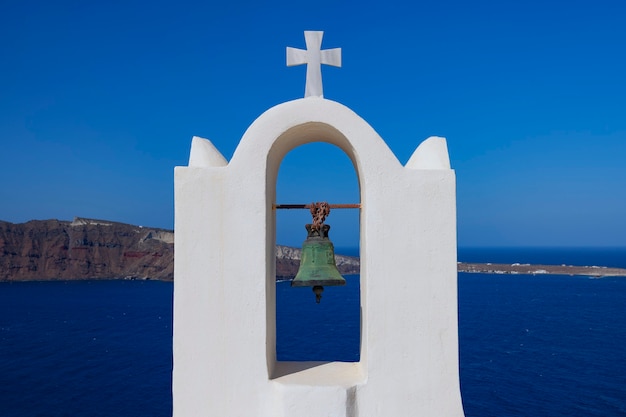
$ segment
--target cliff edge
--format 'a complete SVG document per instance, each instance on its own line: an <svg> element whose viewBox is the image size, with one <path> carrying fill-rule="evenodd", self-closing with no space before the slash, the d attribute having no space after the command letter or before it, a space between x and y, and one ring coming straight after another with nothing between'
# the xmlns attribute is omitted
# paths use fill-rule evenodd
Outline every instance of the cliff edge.
<svg viewBox="0 0 626 417"><path fill-rule="evenodd" d="M67 280L102 279L148 279L173 281L174 263L174 232L170 230L137 226L116 222L76 217L73 221L47 220L34 220L19 224L0 221L0 281ZM582 275L595 277L612 276L626 276L626 269L592 266L505 264L484 264L458 262L458 272L500 274L539 274ZM301 249L277 245L276 250L276 279L292 279L299 269ZM359 258L335 254L337 269L344 275L360 274Z"/></svg>
<svg viewBox="0 0 626 417"><path fill-rule="evenodd" d="M55 280L84 279L150 279L169 280L173 279L174 232L161 229L147 228L109 221L81 218L75 218L72 222L56 220L35 220L19 224L0 221L0 281Z"/></svg>

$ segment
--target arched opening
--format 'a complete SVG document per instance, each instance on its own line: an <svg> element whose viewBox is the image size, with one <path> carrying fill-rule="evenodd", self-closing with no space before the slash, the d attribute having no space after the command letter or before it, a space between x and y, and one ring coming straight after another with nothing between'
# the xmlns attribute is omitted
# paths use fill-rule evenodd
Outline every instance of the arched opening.
<svg viewBox="0 0 626 417"><path fill-rule="evenodd" d="M321 302L317 304L310 287L297 288L290 286L290 280L297 269L297 255L291 249L278 248L279 259L276 270L279 279L276 284L276 357L278 361L327 361L358 362L360 358L360 272L353 262L359 255L360 229L360 211L356 209L332 209L325 223L331 226L329 237L335 247L335 254L339 268L347 282L345 286L325 288ZM276 183L276 204L305 204L322 201L332 204L360 204L360 188L354 165L348 156L338 147L324 142L312 142L300 146L287 153L281 162ZM306 237L305 224L311 223L311 213L306 209L276 210L276 244L299 249Z"/></svg>

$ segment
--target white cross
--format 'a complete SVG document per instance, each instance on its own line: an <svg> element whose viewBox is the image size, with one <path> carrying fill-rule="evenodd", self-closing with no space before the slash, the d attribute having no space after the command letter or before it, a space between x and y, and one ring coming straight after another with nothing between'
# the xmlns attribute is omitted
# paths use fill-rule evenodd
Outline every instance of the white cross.
<svg viewBox="0 0 626 417"><path fill-rule="evenodd" d="M291 66L307 64L305 91L305 98L311 96L323 97L323 92L321 72L321 64L331 65L337 67L341 67L341 48L321 50L321 44L324 31L304 31L307 50L305 50L289 47L286 48L287 66Z"/></svg>

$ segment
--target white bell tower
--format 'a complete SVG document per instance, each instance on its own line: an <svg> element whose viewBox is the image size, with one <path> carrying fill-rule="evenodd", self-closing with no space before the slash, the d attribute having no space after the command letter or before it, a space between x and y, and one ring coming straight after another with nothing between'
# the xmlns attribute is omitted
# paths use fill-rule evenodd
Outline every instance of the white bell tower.
<svg viewBox="0 0 626 417"><path fill-rule="evenodd" d="M193 137L189 166L175 168L175 251L173 404L175 417L224 416L259 417L400 417L405 416L462 417L458 364L456 225L455 174L450 168L445 138L431 137L421 143L403 167L378 134L364 120L343 104L322 98L321 73L316 69L307 82L307 97L272 107L254 121L242 138L230 162L207 140ZM318 140L339 146L351 160L357 173L361 195L361 331L360 362L280 362L276 361L275 254L275 194L278 169L285 155L295 147ZM307 53L288 51L288 63L340 64L340 53L320 51L321 32L307 32Z"/></svg>

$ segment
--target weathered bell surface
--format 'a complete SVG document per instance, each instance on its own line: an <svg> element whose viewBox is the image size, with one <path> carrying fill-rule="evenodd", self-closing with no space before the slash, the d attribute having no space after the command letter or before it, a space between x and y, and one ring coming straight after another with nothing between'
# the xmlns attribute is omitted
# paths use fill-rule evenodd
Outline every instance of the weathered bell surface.
<svg viewBox="0 0 626 417"><path fill-rule="evenodd" d="M307 286L316 287L346 285L346 281L341 275L338 270L335 263L334 246L328 237L328 233L330 226L326 224L322 224L319 230L313 228L311 224L306 224L308 235L302 246L302 253L300 266L297 274L290 286ZM318 302L323 289L318 289L316 295Z"/></svg>

